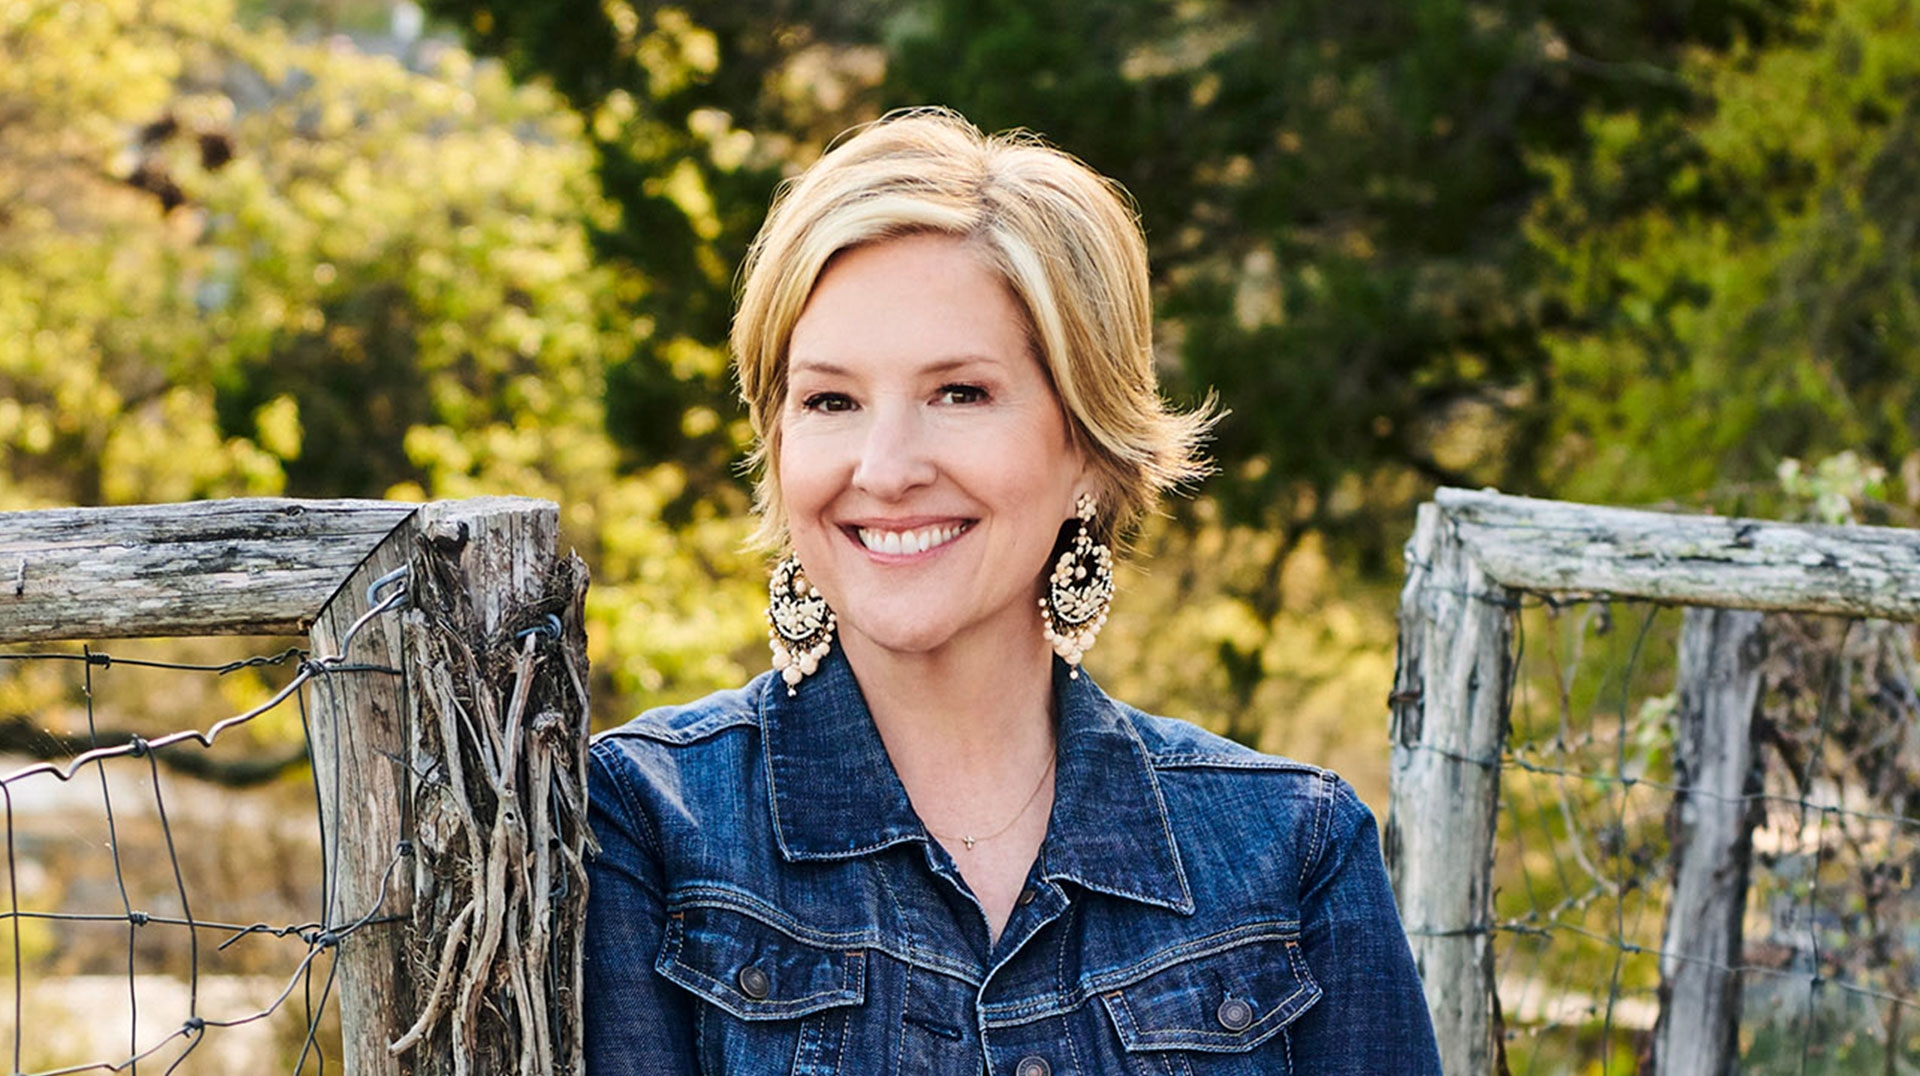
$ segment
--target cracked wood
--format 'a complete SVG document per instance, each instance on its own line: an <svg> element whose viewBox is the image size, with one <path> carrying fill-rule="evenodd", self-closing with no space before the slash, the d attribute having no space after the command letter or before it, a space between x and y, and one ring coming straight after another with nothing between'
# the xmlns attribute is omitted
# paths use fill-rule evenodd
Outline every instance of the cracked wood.
<svg viewBox="0 0 1920 1076"><path fill-rule="evenodd" d="M257 498L108 508L66 508L0 513L0 642L248 634L304 634L341 584L381 541L415 512L418 506L375 501Z"/></svg>

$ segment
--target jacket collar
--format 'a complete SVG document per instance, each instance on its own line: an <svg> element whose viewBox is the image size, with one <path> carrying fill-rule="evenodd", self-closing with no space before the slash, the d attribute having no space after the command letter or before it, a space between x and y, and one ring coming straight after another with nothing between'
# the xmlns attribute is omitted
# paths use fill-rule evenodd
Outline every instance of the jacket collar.
<svg viewBox="0 0 1920 1076"><path fill-rule="evenodd" d="M790 699L778 675L762 678L761 709L773 826L782 855L790 861L847 859L905 842L931 842L893 768L851 669L837 646ZM1040 856L1040 875L1051 880L1069 880L1090 889L1190 914L1194 906L1156 777L1130 719L1085 673L1073 679L1063 662L1054 662L1053 692L1059 725L1055 804Z"/></svg>

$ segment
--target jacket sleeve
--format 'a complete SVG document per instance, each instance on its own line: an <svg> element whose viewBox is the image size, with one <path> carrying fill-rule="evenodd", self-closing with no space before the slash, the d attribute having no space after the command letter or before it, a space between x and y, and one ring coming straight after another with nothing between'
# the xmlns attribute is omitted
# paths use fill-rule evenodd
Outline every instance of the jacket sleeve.
<svg viewBox="0 0 1920 1076"><path fill-rule="evenodd" d="M594 745L589 762L589 823L600 850L588 860L588 896L584 943L584 990L582 1014L586 1069L594 1076L692 1076L697 1072L691 1003L687 995L654 971L655 956L660 950L665 916L662 857L651 826L633 791L639 772L616 746L604 741Z"/></svg>
<svg viewBox="0 0 1920 1076"><path fill-rule="evenodd" d="M1372 814L1343 780L1327 774L1313 831L1319 847L1302 880L1301 909L1303 952L1323 996L1288 1029L1294 1072L1300 1076L1442 1076L1440 1062L1426 1002L1391 891Z"/></svg>

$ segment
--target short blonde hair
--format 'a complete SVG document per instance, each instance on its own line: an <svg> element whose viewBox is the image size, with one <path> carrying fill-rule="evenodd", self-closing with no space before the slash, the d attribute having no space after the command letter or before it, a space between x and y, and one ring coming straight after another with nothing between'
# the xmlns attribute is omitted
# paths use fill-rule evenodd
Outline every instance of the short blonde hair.
<svg viewBox="0 0 1920 1076"><path fill-rule="evenodd" d="M1152 310L1144 236L1126 191L1073 157L1022 131L987 136L950 109L924 108L893 113L847 137L780 191L742 266L744 284L731 331L732 348L757 445L753 456L762 543L778 548L786 538L777 470L790 338L817 281L837 252L910 234L937 233L968 239L1004 280L1027 318L1036 353L1067 416L1069 431L1099 482L1101 531L1109 538L1130 532L1163 492L1206 473L1197 447L1213 420L1211 402L1191 414L1172 411L1159 395L1152 350Z"/></svg>

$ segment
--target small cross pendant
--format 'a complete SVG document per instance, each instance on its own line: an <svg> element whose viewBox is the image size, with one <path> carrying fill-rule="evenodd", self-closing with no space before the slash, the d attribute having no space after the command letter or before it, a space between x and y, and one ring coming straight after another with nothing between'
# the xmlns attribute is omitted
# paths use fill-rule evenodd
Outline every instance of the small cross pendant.
<svg viewBox="0 0 1920 1076"><path fill-rule="evenodd" d="M962 839L967 850L971 850L974 848L977 838L970 836L963 836Z"/></svg>

